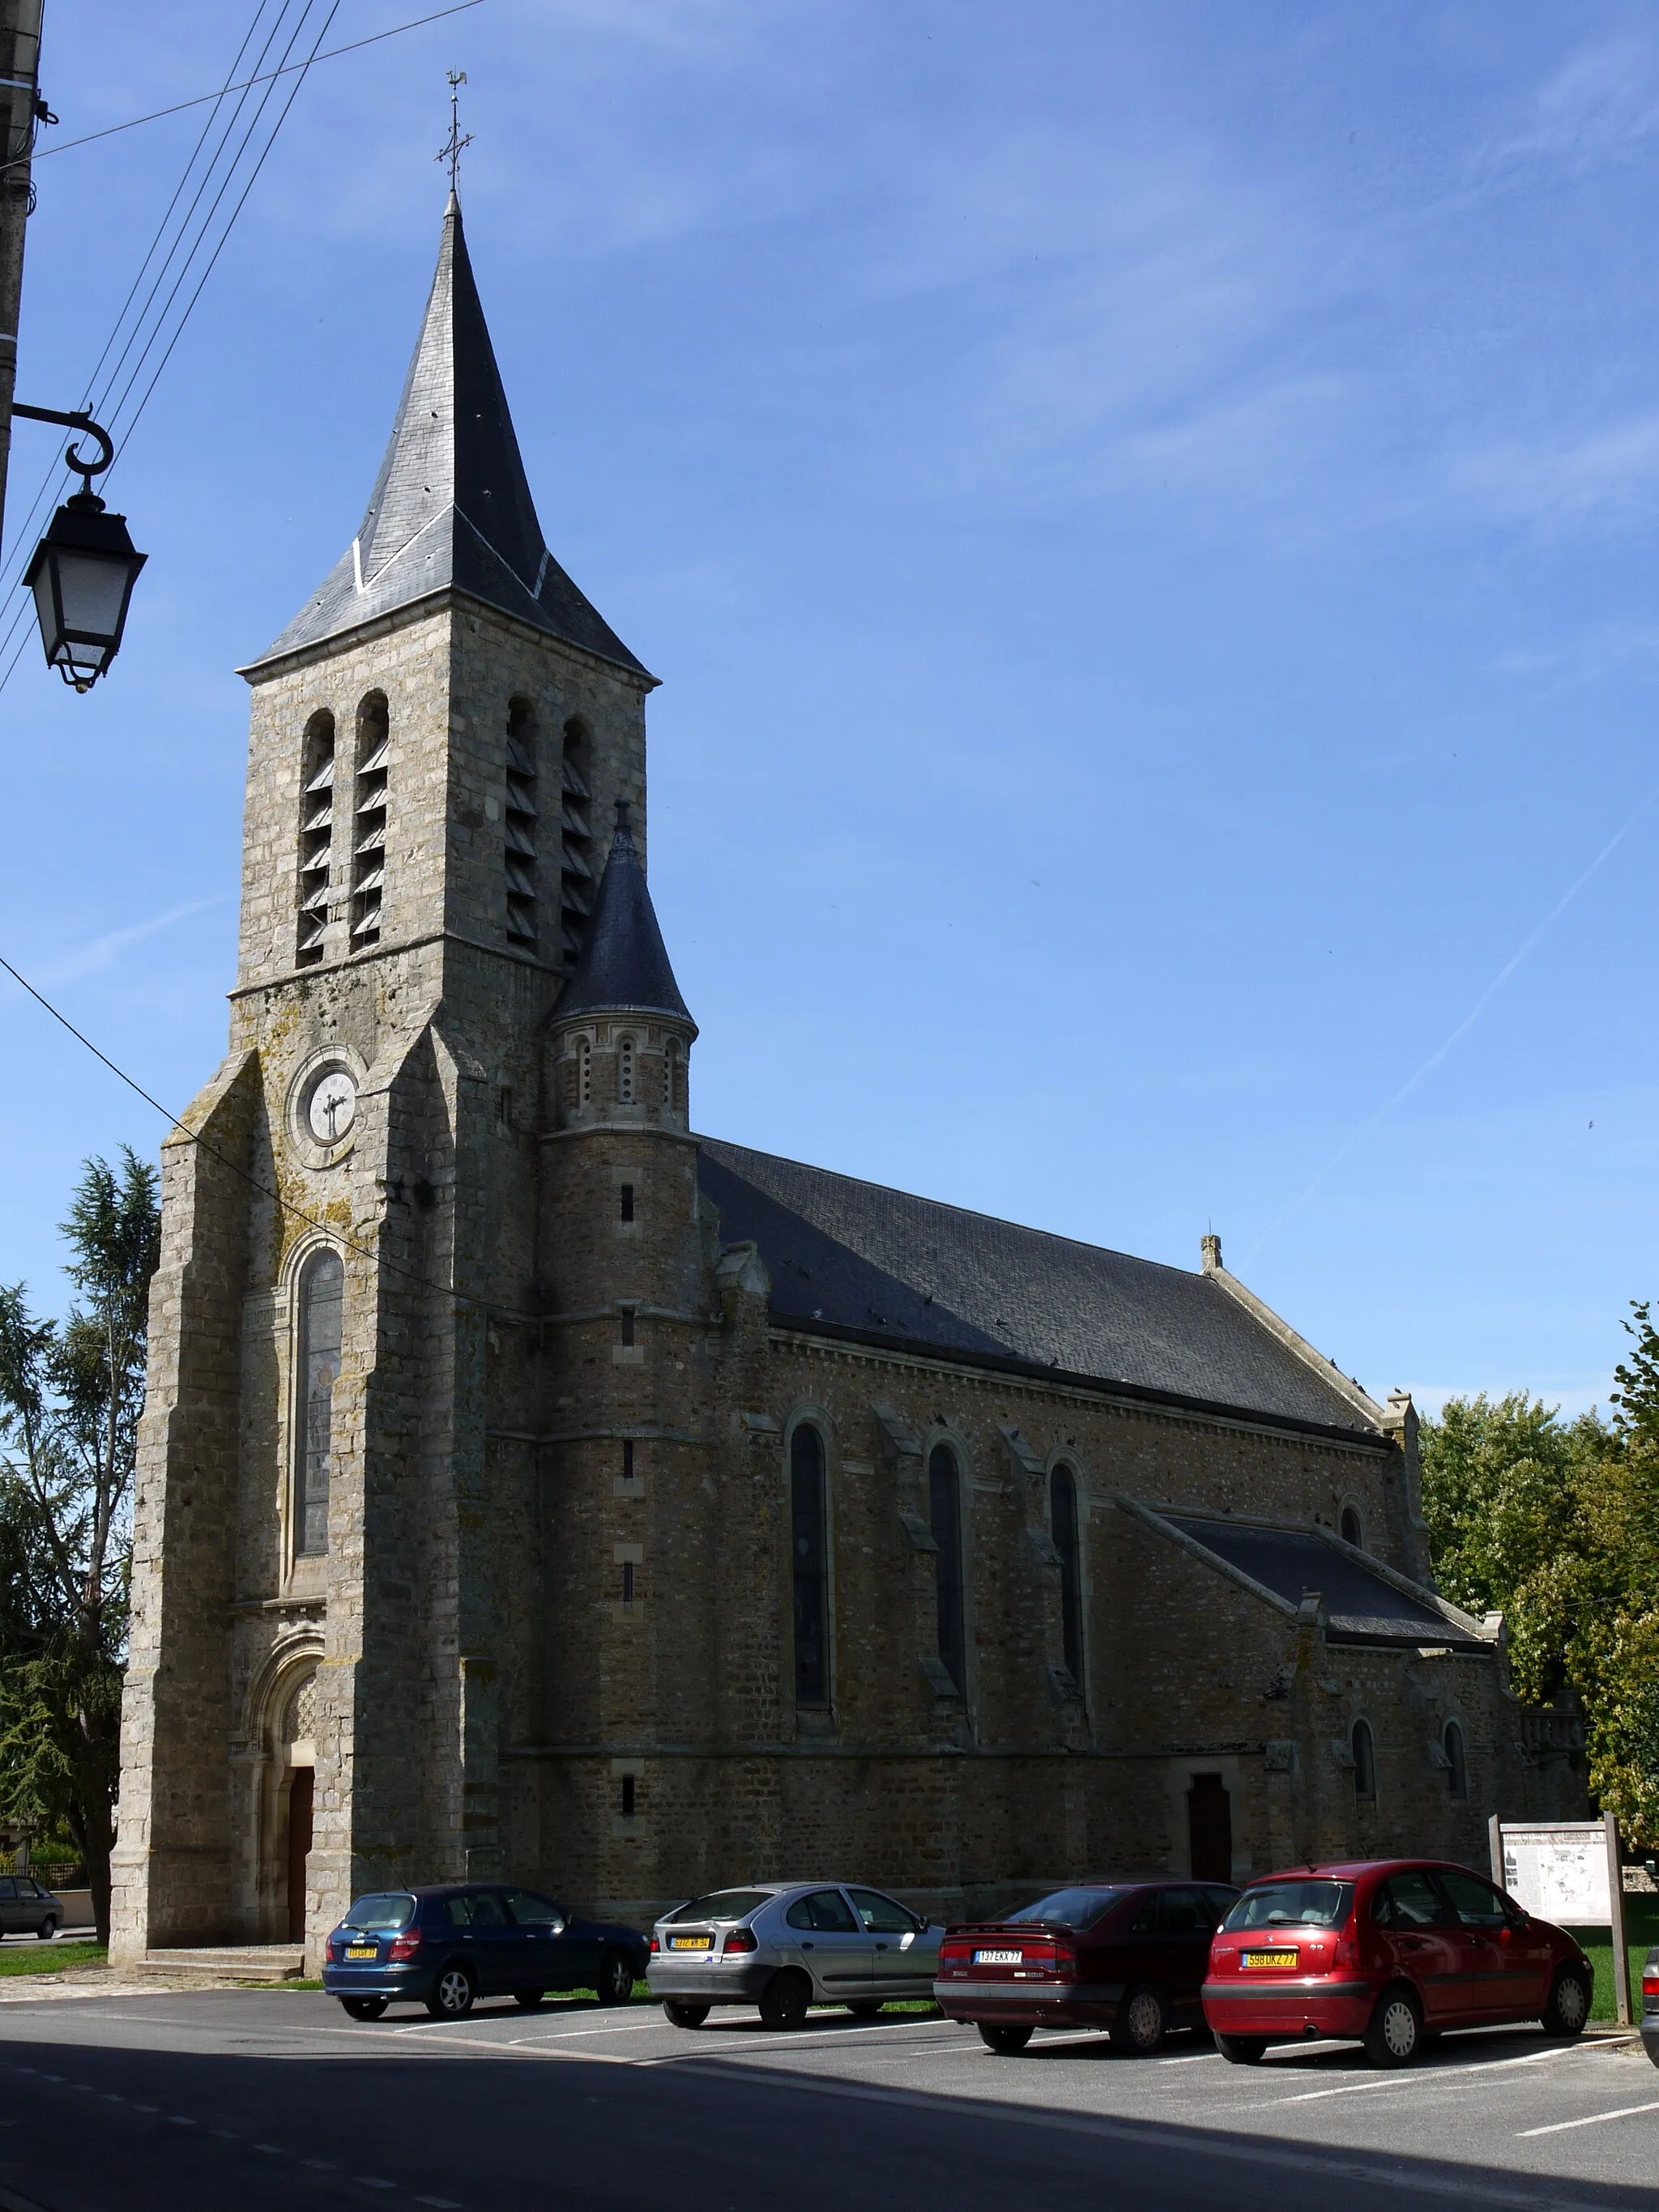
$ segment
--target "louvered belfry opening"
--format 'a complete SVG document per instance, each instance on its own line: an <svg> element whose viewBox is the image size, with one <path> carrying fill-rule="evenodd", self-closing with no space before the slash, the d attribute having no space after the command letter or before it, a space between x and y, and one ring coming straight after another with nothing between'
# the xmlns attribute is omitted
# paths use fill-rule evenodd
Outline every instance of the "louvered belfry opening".
<svg viewBox="0 0 1659 2212"><path fill-rule="evenodd" d="M561 945L567 971L574 968L592 908L593 877L589 780L589 737L584 724L574 719L564 724L561 799Z"/></svg>
<svg viewBox="0 0 1659 2212"><path fill-rule="evenodd" d="M357 762L354 792L350 948L354 952L380 942L384 888L389 744L389 711L386 696L376 690L364 698L357 715Z"/></svg>
<svg viewBox="0 0 1659 2212"><path fill-rule="evenodd" d="M320 710L307 721L303 742L299 843L296 964L301 967L319 964L324 960L333 839L336 732L333 715Z"/></svg>
<svg viewBox="0 0 1659 2212"><path fill-rule="evenodd" d="M527 700L514 697L509 703L506 753L505 866L507 885L507 934L511 942L533 951L539 938L537 877L538 765L537 733L533 710Z"/></svg>

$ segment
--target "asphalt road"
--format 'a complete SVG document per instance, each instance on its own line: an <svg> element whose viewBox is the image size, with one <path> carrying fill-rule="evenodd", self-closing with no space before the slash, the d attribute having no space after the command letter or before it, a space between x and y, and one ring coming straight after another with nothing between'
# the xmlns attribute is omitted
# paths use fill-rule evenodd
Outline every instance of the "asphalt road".
<svg viewBox="0 0 1659 2212"><path fill-rule="evenodd" d="M1346 2046L1305 2045L1240 2069L1184 2037L1152 2061L1119 2058L1103 2039L1042 2036L1018 2059L991 2057L971 2030L902 2014L862 2024L826 2011L796 2035L768 2034L753 2014L717 2014L696 2033L670 2029L655 2008L491 2004L457 2027L406 2013L356 2025L320 1994L227 1990L8 2002L0 2011L0 2212L143 2212L422 2205L443 2212L518 2212L518 2207L674 2208L674 2212L830 2212L891 2201L910 2212L1031 2205L1072 2212L1146 2207L1363 2212L1407 2204L1651 2209L1659 2178L1659 2075L1637 2046L1553 2045L1528 2031L1453 2038L1407 2074L1373 2073Z"/></svg>

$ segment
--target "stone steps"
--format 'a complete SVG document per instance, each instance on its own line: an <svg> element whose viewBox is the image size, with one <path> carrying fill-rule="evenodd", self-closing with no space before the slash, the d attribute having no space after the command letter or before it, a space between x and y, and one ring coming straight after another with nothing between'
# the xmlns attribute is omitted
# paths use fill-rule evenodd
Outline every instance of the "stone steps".
<svg viewBox="0 0 1659 2212"><path fill-rule="evenodd" d="M187 1975L226 1981L279 1984L301 1978L303 1972L303 1946L293 1945L228 1946L153 1948L148 1951L137 1972Z"/></svg>

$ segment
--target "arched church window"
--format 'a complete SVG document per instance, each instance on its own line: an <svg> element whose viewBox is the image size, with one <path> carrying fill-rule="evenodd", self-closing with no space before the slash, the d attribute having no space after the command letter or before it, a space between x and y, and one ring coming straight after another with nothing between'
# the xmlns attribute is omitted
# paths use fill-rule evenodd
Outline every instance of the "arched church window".
<svg viewBox="0 0 1659 2212"><path fill-rule="evenodd" d="M564 723L560 796L561 860L560 899L560 940L567 973L574 966L591 909L593 885L593 872L590 812L591 741L585 724L574 717Z"/></svg>
<svg viewBox="0 0 1659 2212"><path fill-rule="evenodd" d="M929 1456L929 1523L937 1547L936 1566L938 1656L960 1695L965 1693L965 1652L959 1470L954 1453L946 1444L936 1444Z"/></svg>
<svg viewBox="0 0 1659 2212"><path fill-rule="evenodd" d="M1062 1464L1053 1470L1050 1479L1051 1536L1060 1560L1064 1664L1080 1686L1083 1677L1080 1558L1076 1480L1071 1468Z"/></svg>
<svg viewBox="0 0 1659 2212"><path fill-rule="evenodd" d="M504 829L507 891L507 933L509 940L526 949L534 949L538 935L537 866L538 781L537 736L533 708L528 700L517 696L509 702L506 752Z"/></svg>
<svg viewBox="0 0 1659 2212"><path fill-rule="evenodd" d="M380 942L385 874L389 740L389 710L385 694L374 690L366 696L358 710L356 759L352 829L352 885L350 949L356 952Z"/></svg>
<svg viewBox="0 0 1659 2212"><path fill-rule="evenodd" d="M1376 1775L1374 1736L1370 1723L1363 1718L1354 1722L1351 1739L1354 1791L1357 1801L1364 1803L1374 1802L1376 1796Z"/></svg>
<svg viewBox="0 0 1659 2212"><path fill-rule="evenodd" d="M790 1453L792 1577L795 1701L798 1706L821 1707L829 1705L828 1571L823 1443L817 1428L804 1420L793 1431Z"/></svg>
<svg viewBox="0 0 1659 2212"><path fill-rule="evenodd" d="M617 1049L617 1095L619 1104L632 1104L635 1100L635 1041L631 1036L624 1036L618 1040Z"/></svg>
<svg viewBox="0 0 1659 2212"><path fill-rule="evenodd" d="M295 1552L297 1556L318 1556L327 1553L329 1494L333 1439L332 1395L340 1370L344 1269L337 1254L325 1249L315 1255L304 1267L299 1285L300 1342L297 1439L295 1475Z"/></svg>
<svg viewBox="0 0 1659 2212"><path fill-rule="evenodd" d="M1340 1513L1339 1527L1340 1535L1345 1541L1358 1548L1364 1548L1364 1526L1359 1510L1352 1504L1344 1504Z"/></svg>
<svg viewBox="0 0 1659 2212"><path fill-rule="evenodd" d="M332 714L319 710L307 723L302 751L298 873L297 966L319 965L324 957L333 836L336 727Z"/></svg>
<svg viewBox="0 0 1659 2212"><path fill-rule="evenodd" d="M1455 1719L1447 1722L1443 1739L1447 1764L1446 1770L1449 1793L1455 1800L1462 1801L1468 1797L1468 1784L1465 1738L1461 1724Z"/></svg>

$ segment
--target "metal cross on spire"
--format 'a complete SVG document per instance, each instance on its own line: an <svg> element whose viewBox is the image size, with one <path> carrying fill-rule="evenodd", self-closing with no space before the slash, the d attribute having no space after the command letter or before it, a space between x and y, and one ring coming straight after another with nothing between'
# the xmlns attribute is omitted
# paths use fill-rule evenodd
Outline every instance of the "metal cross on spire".
<svg viewBox="0 0 1659 2212"><path fill-rule="evenodd" d="M473 142L473 134L460 135L459 129L459 88L467 82L465 72L447 72L450 93L452 113L451 131L447 141L434 157L437 161L447 164L452 197L456 194L459 160L462 150Z"/></svg>

